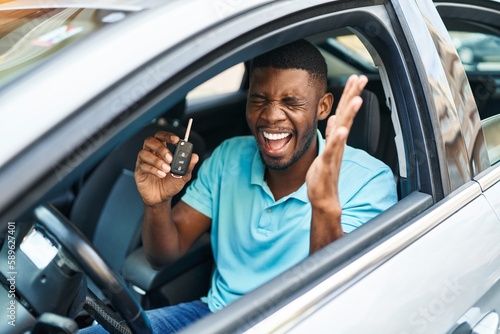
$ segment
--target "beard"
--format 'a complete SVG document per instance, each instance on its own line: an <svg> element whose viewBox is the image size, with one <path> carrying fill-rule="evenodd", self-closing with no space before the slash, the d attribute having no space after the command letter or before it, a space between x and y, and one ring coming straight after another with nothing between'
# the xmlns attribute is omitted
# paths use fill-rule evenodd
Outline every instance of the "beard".
<svg viewBox="0 0 500 334"><path fill-rule="evenodd" d="M307 128L304 135L300 138L298 138L297 143L299 144L297 150L293 154L291 158L287 161L277 158L273 158L267 157L266 160L260 151L261 160L265 163L266 167L272 170L284 170L288 168L298 161L305 153L312 143L315 137L317 125L317 120L315 120L311 126Z"/></svg>

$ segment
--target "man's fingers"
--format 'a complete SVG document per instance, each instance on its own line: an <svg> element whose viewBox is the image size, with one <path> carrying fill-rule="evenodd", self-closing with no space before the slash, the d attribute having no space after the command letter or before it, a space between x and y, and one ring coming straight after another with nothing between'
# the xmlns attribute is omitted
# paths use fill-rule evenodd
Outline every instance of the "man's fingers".
<svg viewBox="0 0 500 334"><path fill-rule="evenodd" d="M367 77L362 75L362 76L353 75L349 77L341 97L337 108L335 112L337 116L337 121L336 119L337 126L345 126L350 130L353 121L363 102L360 96L362 92L368 81Z"/></svg>
<svg viewBox="0 0 500 334"><path fill-rule="evenodd" d="M179 142L180 138L176 135L170 132L162 131L158 131L160 132L155 133L154 138L158 139L160 142L173 144L175 145Z"/></svg>
<svg viewBox="0 0 500 334"><path fill-rule="evenodd" d="M362 76L363 77L351 77L345 87L340 99L337 109L340 109L339 111L343 111L341 108L345 106L351 99L360 95L366 85L367 81L366 77Z"/></svg>
<svg viewBox="0 0 500 334"><path fill-rule="evenodd" d="M351 75L347 81L337 107L336 114L342 115L344 112L346 106L350 101L353 97L359 96L366 85L368 81L367 77L363 76Z"/></svg>
<svg viewBox="0 0 500 334"><path fill-rule="evenodd" d="M339 126L341 127L335 127L334 131L331 131L330 136L329 134L329 139L326 143L325 148L322 154L324 159L330 163L339 163L342 159L343 154L345 145L347 141L348 134L350 130L345 127Z"/></svg>
<svg viewBox="0 0 500 334"><path fill-rule="evenodd" d="M165 177L169 173L171 169L170 164L166 162L155 154L147 150L142 149L139 153L136 165L136 170L140 171L144 173L155 175L161 177Z"/></svg>
<svg viewBox="0 0 500 334"><path fill-rule="evenodd" d="M358 96L355 98L351 99L350 103L346 106L346 112L342 117L338 116L334 118L330 118L328 121L326 131L326 144L324 154L325 154L324 158L330 160L332 159L339 160L333 156L339 151L337 156L341 159L347 139L356 115L363 102L361 98Z"/></svg>
<svg viewBox="0 0 500 334"><path fill-rule="evenodd" d="M357 84L357 89L361 92L365 87L368 82L368 78L364 75L360 75L359 77L358 75L356 82L355 80L355 84Z"/></svg>
<svg viewBox="0 0 500 334"><path fill-rule="evenodd" d="M152 137L148 137L144 142L143 149L149 151L169 163L171 163L173 156L172 154L165 144L158 139Z"/></svg>
<svg viewBox="0 0 500 334"><path fill-rule="evenodd" d="M192 172L196 164L199 160L199 156L195 153L193 153L191 157L191 161L190 161L186 175L182 176L184 177L186 182L190 180L192 175Z"/></svg>
<svg viewBox="0 0 500 334"><path fill-rule="evenodd" d="M353 122L363 102L362 98L360 96L356 96L352 98L346 104L343 108L343 113L336 118L336 123L337 127L346 127L350 131Z"/></svg>
<svg viewBox="0 0 500 334"><path fill-rule="evenodd" d="M191 159L190 163L188 167L188 171L192 171L194 168L194 167L199 160L199 156L195 153L193 153Z"/></svg>
<svg viewBox="0 0 500 334"><path fill-rule="evenodd" d="M136 165L136 171L146 174L154 175L158 177L163 178L170 172L171 168L170 163L172 162L173 156L169 149L167 148L166 143L176 143L179 141L179 137L171 133L163 131L158 131L154 137L149 137L145 139L142 150L138 154Z"/></svg>
<svg viewBox="0 0 500 334"><path fill-rule="evenodd" d="M171 167L169 163L167 163L151 152L145 150L141 150L138 155L136 166L136 171L140 172L144 174L149 174L154 175L158 177L163 178L169 174L171 170ZM188 168L188 173L183 177L188 177L187 181L190 179L192 170L194 169L194 167L199 160L199 156L197 154L193 154Z"/></svg>
<svg viewBox="0 0 500 334"><path fill-rule="evenodd" d="M349 132L351 128L355 118L363 102L362 97L356 96L350 100L343 108L343 112L330 117L328 120L326 129L325 134L327 141L330 140L330 134L334 132L336 128L341 127L345 127Z"/></svg>
<svg viewBox="0 0 500 334"><path fill-rule="evenodd" d="M365 87L368 82L368 78L366 76L362 75L359 76L355 75L351 75L348 79L344 88L344 90L343 94L345 94L353 96L355 95L359 95L361 92Z"/></svg>

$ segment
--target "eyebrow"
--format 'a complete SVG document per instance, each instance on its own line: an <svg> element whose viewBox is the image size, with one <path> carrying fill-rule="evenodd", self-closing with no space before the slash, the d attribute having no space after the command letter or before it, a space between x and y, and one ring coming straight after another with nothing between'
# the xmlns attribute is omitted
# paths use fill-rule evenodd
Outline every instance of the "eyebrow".
<svg viewBox="0 0 500 334"><path fill-rule="evenodd" d="M249 97L252 98L267 99L267 97L263 95L256 93L251 94Z"/></svg>
<svg viewBox="0 0 500 334"><path fill-rule="evenodd" d="M282 98L282 101L293 102L298 102L303 103L307 100L304 98L303 98L292 96L284 96L286 97Z"/></svg>
<svg viewBox="0 0 500 334"><path fill-rule="evenodd" d="M281 97L281 101L295 102L299 102L303 103L307 100L304 98L292 96L286 96L282 98ZM249 98L254 98L268 100L268 98L264 95L256 93L254 93L250 95Z"/></svg>

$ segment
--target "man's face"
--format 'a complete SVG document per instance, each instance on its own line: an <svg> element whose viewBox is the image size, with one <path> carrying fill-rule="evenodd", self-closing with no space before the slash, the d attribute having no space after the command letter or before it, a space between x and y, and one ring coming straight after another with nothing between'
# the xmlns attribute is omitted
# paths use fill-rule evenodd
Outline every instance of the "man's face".
<svg viewBox="0 0 500 334"><path fill-rule="evenodd" d="M311 80L309 75L305 70L293 69L255 68L251 76L246 111L246 118L251 131L255 137L263 160L268 168L280 170L287 168L296 162L309 150L315 149L316 145L311 145L316 137L316 132L318 116L318 106L321 94Z"/></svg>

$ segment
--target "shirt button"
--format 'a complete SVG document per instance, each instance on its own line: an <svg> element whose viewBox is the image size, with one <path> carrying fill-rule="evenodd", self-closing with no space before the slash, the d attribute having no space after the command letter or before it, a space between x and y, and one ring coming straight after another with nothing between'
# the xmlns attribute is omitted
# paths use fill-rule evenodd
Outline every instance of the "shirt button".
<svg viewBox="0 0 500 334"><path fill-rule="evenodd" d="M267 213L269 214L272 213L272 209L267 209L266 212Z"/></svg>

